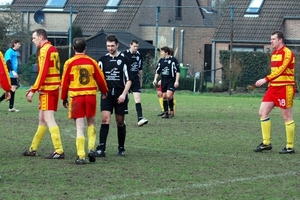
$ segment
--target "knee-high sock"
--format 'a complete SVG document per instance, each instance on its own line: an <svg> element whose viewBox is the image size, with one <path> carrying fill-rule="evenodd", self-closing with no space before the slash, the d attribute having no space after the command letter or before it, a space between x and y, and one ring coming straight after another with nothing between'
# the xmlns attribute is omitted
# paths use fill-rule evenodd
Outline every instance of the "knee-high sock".
<svg viewBox="0 0 300 200"><path fill-rule="evenodd" d="M60 135L60 131L58 126L56 126L49 128L49 129L51 136L52 142L56 153L57 152L58 154L62 154L64 152L63 149Z"/></svg>
<svg viewBox="0 0 300 200"><path fill-rule="evenodd" d="M11 97L9 101L9 109L13 108L14 106L15 92L11 91L10 90Z"/></svg>
<svg viewBox="0 0 300 200"><path fill-rule="evenodd" d="M287 122L285 123L286 133L287 144L286 145L287 148L294 148L294 140L295 124L293 120L289 122Z"/></svg>
<svg viewBox="0 0 300 200"><path fill-rule="evenodd" d="M136 103L135 105L137 113L138 121L143 118L142 109L141 103Z"/></svg>
<svg viewBox="0 0 300 200"><path fill-rule="evenodd" d="M168 112L168 100L166 99L167 100L163 100L163 102L164 112Z"/></svg>
<svg viewBox="0 0 300 200"><path fill-rule="evenodd" d="M0 98L0 102L2 102L5 98L5 93L3 93L3 94Z"/></svg>
<svg viewBox="0 0 300 200"><path fill-rule="evenodd" d="M109 124L102 124L100 129L99 136L99 145L101 150L105 151L106 149L106 143L109 130Z"/></svg>
<svg viewBox="0 0 300 200"><path fill-rule="evenodd" d="M77 137L76 140L77 155L79 158L80 159L86 158L85 157L85 137L83 136L79 136L81 137Z"/></svg>
<svg viewBox="0 0 300 200"><path fill-rule="evenodd" d="M173 98L169 100L169 105L170 111L174 111L174 99Z"/></svg>
<svg viewBox="0 0 300 200"><path fill-rule="evenodd" d="M269 117L267 118L261 119L261 128L262 132L263 144L268 145L270 144L271 127L271 121Z"/></svg>
<svg viewBox="0 0 300 200"><path fill-rule="evenodd" d="M31 146L29 150L31 151L35 151L37 150L39 145L45 134L47 130L47 126L45 126L39 125L32 141Z"/></svg>
<svg viewBox="0 0 300 200"><path fill-rule="evenodd" d="M159 98L159 102L161 109L161 111L164 112L163 99L162 97Z"/></svg>
<svg viewBox="0 0 300 200"><path fill-rule="evenodd" d="M88 140L88 150L94 150L95 148L96 137L96 133L95 126L88 126L88 132L87 130Z"/></svg>
<svg viewBox="0 0 300 200"><path fill-rule="evenodd" d="M118 140L118 144L119 144L118 148L122 147L124 148L125 141L126 137L126 125L124 124L125 125L121 127L117 127Z"/></svg>

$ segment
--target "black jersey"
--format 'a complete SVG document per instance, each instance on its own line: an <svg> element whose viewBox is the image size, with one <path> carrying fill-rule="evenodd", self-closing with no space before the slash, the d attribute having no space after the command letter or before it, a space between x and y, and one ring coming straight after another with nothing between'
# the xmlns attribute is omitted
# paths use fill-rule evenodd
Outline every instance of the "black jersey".
<svg viewBox="0 0 300 200"><path fill-rule="evenodd" d="M140 77L139 72L139 71L143 69L142 66L142 56L138 50L137 52L133 54L129 51L131 50L129 49L123 52L125 55L129 60L131 64L130 69L130 70L132 74L134 79L138 79L138 81Z"/></svg>
<svg viewBox="0 0 300 200"><path fill-rule="evenodd" d="M101 57L98 62L99 67L101 68L103 72L109 89L114 88L119 88L124 89L125 85L128 80L132 80L132 76L130 71L129 70L130 64L129 60L123 53L119 53L119 55L115 57L111 57L109 53L105 54L107 55Z"/></svg>
<svg viewBox="0 0 300 200"><path fill-rule="evenodd" d="M176 73L179 73L180 71L179 64L176 58L171 56L168 57L170 58L162 58L160 59L156 68L156 74L160 74L162 78L176 78Z"/></svg>

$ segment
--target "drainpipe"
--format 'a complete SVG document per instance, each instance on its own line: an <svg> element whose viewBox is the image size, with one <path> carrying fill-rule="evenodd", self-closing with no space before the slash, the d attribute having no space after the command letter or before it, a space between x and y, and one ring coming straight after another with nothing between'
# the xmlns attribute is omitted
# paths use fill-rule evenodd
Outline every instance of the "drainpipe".
<svg viewBox="0 0 300 200"><path fill-rule="evenodd" d="M72 24L72 18L73 10L73 6L71 3L70 8L70 20L69 35L69 52L68 56L69 58L71 57L72 47L72 38L73 40L72 35L72 27L73 29Z"/></svg>
<svg viewBox="0 0 300 200"><path fill-rule="evenodd" d="M180 49L180 63L183 63L183 58L184 44L184 31L182 28L181 33L181 37L180 42L181 40Z"/></svg>
<svg viewBox="0 0 300 200"><path fill-rule="evenodd" d="M213 84L215 84L215 80L216 70L215 72L216 66L216 42L212 42L212 69L211 80Z"/></svg>
<svg viewBox="0 0 300 200"><path fill-rule="evenodd" d="M171 46L174 50L175 44L175 29L173 26L171 30L172 32L172 42ZM174 56L175 56L175 55L174 54Z"/></svg>

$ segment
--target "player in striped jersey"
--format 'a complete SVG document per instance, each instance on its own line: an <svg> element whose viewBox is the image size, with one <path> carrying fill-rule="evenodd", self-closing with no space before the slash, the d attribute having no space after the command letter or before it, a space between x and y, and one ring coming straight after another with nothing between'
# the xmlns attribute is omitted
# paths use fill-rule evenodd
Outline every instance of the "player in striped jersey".
<svg viewBox="0 0 300 200"><path fill-rule="evenodd" d="M103 98L105 98L108 91L107 85L102 70L98 67L98 63L92 58L85 54L86 48L86 41L82 38L75 38L73 41L73 49L75 52L74 56L65 62L64 67L64 71L62 77L61 94L61 98L63 101L63 105L65 108L69 107L69 112L68 116L70 119L74 119L77 132L76 139L77 155L78 157L75 161L76 164L85 164L85 140L84 131L85 119L86 117L88 128L87 132L88 140L88 156L90 162L95 162L95 152L94 154L96 140L95 123L95 119L97 103L96 96L98 88L101 92ZM68 93L70 98L70 102L68 102Z"/></svg>
<svg viewBox="0 0 300 200"><path fill-rule="evenodd" d="M3 55L1 51L0 52L0 85L5 92L4 95L6 100L9 100L10 98L11 83L10 80L7 67L5 63Z"/></svg>
<svg viewBox="0 0 300 200"><path fill-rule="evenodd" d="M288 48L286 46L284 42L284 34L280 31L276 31L271 34L271 46L273 47L273 51L271 55L271 60L270 64L271 68L271 73L265 77L256 81L255 86L258 87L268 82L269 83L268 88L263 98L260 106L259 113L261 124L263 142L254 149L255 152L261 152L265 150L271 150L272 147L270 139L271 131L271 121L269 115L271 111L275 106L281 109L282 116L285 123L286 137L286 146L278 153L285 154L294 153L294 140L295 124L293 119L292 112L293 103L295 92L295 78L294 73L295 57L293 52Z"/></svg>
<svg viewBox="0 0 300 200"><path fill-rule="evenodd" d="M48 41L47 36L47 32L43 29L36 29L32 34L32 42L39 48L38 55L38 61L37 65L38 69L38 75L34 84L28 91L26 95L27 102L32 102L32 99L35 92L39 92L39 124L29 149L27 149L23 152L23 156L35 156L39 145L47 130L48 127L54 148L54 152L44 158L51 159L64 159L65 156L64 153L60 135L60 130L55 120L54 116L54 112L57 111L58 106L59 94L59 88L61 83L60 78L60 60L58 52L56 48Z"/></svg>

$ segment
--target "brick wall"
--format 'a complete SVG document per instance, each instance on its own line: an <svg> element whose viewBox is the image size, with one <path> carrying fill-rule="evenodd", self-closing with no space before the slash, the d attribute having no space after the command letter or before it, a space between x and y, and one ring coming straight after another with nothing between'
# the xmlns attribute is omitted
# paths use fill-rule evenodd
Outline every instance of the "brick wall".
<svg viewBox="0 0 300 200"><path fill-rule="evenodd" d="M61 32L68 32L68 30L70 26L70 14L68 13L50 13L45 12L44 15L44 22L41 24L36 23L34 20L34 13L30 13L29 19L29 24L30 28L31 31L35 29L40 28L44 29L48 32L56 32L54 31ZM75 19L77 14L73 14L72 17L73 22L74 20ZM25 17L26 13L24 13L24 19L26 20L27 18ZM25 22L26 25L28 22L26 21Z"/></svg>
<svg viewBox="0 0 300 200"><path fill-rule="evenodd" d="M214 28L178 27L158 27L158 48L165 46L172 47L172 28L174 28L175 37L174 42L174 46L175 56L178 60L180 62L185 66L189 63L190 69L190 73L199 71L203 71L204 67L204 44L212 44L211 39L214 32ZM155 46L156 36L156 27L142 26L139 30L140 37L145 40L152 41ZM183 30L183 52L181 52L181 47L182 43L181 38L181 33ZM180 58L182 53L182 59ZM197 51L200 50L200 53ZM159 52L158 55L159 58Z"/></svg>
<svg viewBox="0 0 300 200"><path fill-rule="evenodd" d="M297 39L295 38L299 39L300 37L300 20L298 19L288 19L286 20L285 21L284 26L283 30L284 29L285 38L288 39Z"/></svg>

